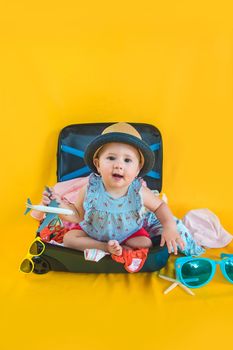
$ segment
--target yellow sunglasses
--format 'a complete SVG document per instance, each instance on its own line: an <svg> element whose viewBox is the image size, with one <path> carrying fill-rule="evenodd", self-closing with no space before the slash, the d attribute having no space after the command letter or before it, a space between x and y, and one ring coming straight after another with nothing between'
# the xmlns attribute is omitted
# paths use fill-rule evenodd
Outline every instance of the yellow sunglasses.
<svg viewBox="0 0 233 350"><path fill-rule="evenodd" d="M31 273L34 269L34 263L32 258L35 257L39 256L43 253L45 249L45 245L41 239L39 238L41 237L36 237L36 239L34 240L29 248L28 252L26 256L23 260L20 266L20 271L26 273Z"/></svg>

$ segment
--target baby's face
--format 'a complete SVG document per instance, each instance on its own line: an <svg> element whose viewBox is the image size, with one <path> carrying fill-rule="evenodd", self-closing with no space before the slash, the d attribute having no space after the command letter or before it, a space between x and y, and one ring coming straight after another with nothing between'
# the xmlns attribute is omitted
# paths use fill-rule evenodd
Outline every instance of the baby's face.
<svg viewBox="0 0 233 350"><path fill-rule="evenodd" d="M121 143L110 143L103 146L99 152L98 157L94 161L94 163L100 175L101 175L106 188L106 190L111 189L123 188L127 189L132 182L140 171L140 156L138 150L134 147L130 145Z"/></svg>

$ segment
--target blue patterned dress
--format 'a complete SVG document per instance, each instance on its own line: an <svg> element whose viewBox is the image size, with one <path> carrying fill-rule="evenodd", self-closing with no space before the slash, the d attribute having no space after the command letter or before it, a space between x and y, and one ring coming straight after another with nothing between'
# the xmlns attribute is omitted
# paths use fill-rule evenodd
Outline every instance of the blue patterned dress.
<svg viewBox="0 0 233 350"><path fill-rule="evenodd" d="M116 240L120 243L129 237L143 226L143 214L144 210L140 190L142 185L140 179L135 179L129 187L126 195L117 199L112 197L105 189L101 177L93 173L90 176L86 194L83 205L85 213L83 221L79 223L84 232L85 232L91 237L100 241L106 242L112 239Z"/></svg>

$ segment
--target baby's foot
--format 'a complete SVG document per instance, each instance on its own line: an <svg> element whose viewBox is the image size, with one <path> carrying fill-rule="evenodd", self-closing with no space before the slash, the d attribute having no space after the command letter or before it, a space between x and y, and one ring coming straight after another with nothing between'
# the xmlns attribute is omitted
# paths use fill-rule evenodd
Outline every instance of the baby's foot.
<svg viewBox="0 0 233 350"><path fill-rule="evenodd" d="M109 240L107 244L107 248L109 253L112 254L119 256L122 254L122 248L118 241L114 240Z"/></svg>

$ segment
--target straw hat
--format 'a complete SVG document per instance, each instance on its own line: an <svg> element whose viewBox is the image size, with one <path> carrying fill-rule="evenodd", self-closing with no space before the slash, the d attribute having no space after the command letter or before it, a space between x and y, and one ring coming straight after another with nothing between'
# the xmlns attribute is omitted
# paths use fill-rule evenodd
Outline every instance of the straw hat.
<svg viewBox="0 0 233 350"><path fill-rule="evenodd" d="M124 143L128 144L137 148L139 152L141 157L140 161L141 165L139 176L143 176L147 174L153 167L155 159L154 154L147 143L142 140L141 136L135 128L131 125L123 122L118 122L120 123L113 124L109 126L103 130L102 134L93 139L87 146L84 157L86 163L92 171L97 172L97 170L92 160L95 159L99 151L105 144L115 142Z"/></svg>

